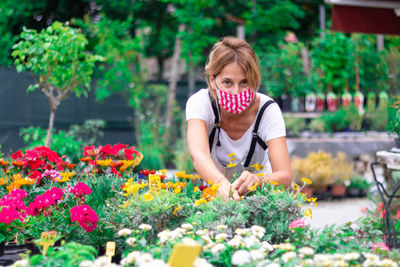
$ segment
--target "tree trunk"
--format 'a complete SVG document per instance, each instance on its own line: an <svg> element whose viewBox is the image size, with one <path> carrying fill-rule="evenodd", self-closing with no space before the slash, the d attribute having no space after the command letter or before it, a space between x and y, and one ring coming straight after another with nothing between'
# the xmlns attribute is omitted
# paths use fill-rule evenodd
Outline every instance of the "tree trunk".
<svg viewBox="0 0 400 267"><path fill-rule="evenodd" d="M50 112L49 123L47 135L45 145L48 148L50 148L52 136L52 132L54 125L55 110L50 109Z"/></svg>
<svg viewBox="0 0 400 267"><path fill-rule="evenodd" d="M165 134L165 139L167 145L171 144L171 135L172 117L173 105L175 101L176 91L178 76L178 67L179 61L182 45L182 41L180 35L185 29L185 25L181 24L178 31L174 48L174 52L172 60L171 69L171 75L169 83L169 90L168 95L166 115L165 128L166 129Z"/></svg>

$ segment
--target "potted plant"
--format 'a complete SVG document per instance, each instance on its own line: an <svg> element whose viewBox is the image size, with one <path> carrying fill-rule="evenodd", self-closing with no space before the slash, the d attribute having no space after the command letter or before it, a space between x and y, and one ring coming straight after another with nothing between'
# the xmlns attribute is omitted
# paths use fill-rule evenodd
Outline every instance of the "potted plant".
<svg viewBox="0 0 400 267"><path fill-rule="evenodd" d="M372 184L365 180L366 179L359 175L353 175L350 180L346 190L346 195L349 197L365 197L371 186L371 185Z"/></svg>
<svg viewBox="0 0 400 267"><path fill-rule="evenodd" d="M334 167L332 171L332 174L334 178L334 182L331 187L331 189L332 197L337 198L342 198L345 196L346 192L346 187L350 182L350 180L353 175L353 166L347 158L345 154L340 152L339 152L333 160L332 164Z"/></svg>
<svg viewBox="0 0 400 267"><path fill-rule="evenodd" d="M390 121L388 125L388 129L396 135L395 142L396 148L400 148L400 98L397 98L399 99L395 101L392 106L393 107L396 109L396 115L394 119Z"/></svg>

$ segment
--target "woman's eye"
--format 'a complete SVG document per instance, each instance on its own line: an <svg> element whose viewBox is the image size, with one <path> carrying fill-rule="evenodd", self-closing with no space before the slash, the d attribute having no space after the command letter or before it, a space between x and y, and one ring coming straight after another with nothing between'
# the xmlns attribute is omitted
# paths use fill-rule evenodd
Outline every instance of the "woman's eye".
<svg viewBox="0 0 400 267"><path fill-rule="evenodd" d="M232 84L231 83L230 81L224 81L223 84L228 85Z"/></svg>

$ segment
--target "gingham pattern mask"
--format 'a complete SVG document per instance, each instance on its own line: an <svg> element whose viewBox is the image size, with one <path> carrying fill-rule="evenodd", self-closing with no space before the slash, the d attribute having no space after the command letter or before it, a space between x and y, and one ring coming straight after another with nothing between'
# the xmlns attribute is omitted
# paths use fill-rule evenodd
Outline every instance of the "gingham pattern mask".
<svg viewBox="0 0 400 267"><path fill-rule="evenodd" d="M249 106L251 102L254 97L254 93L252 89L248 89L238 94L233 94L220 90L217 86L218 103L227 111L234 114L239 114L249 107Z"/></svg>

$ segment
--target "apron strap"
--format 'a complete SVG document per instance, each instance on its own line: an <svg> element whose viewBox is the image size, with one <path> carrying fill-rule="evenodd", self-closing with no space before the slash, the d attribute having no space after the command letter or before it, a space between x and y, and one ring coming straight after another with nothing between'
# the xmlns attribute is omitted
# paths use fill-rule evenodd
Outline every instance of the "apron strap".
<svg viewBox="0 0 400 267"><path fill-rule="evenodd" d="M216 105L216 101L213 101L213 100L209 91L209 95L212 106L213 112L215 117L214 126L210 134L209 139L209 145L210 153L211 153L213 145L215 134L217 129L218 129L217 142L216 146L221 146L219 138L220 128L220 122L218 110Z"/></svg>
<svg viewBox="0 0 400 267"><path fill-rule="evenodd" d="M259 125L263 116L264 112L268 106L276 102L272 100L269 100L262 106L257 116L255 124L253 131L253 136L248 154L246 160L244 164L244 167L248 167L255 150L256 143L258 143L265 151L268 147L267 144L259 137L258 132Z"/></svg>

